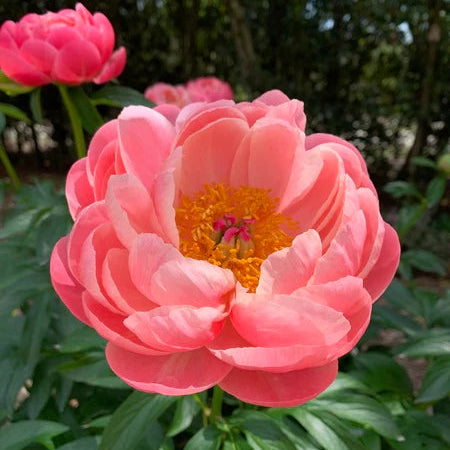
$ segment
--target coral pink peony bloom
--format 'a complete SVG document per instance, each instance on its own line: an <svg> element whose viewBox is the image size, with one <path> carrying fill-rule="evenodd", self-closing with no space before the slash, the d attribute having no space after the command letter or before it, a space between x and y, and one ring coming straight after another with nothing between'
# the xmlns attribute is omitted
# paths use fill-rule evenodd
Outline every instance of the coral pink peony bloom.
<svg viewBox="0 0 450 450"><path fill-rule="evenodd" d="M0 69L13 80L26 86L40 86L54 82L72 85L78 85L91 80L98 84L104 83L118 76L123 70L126 60L126 50L122 47L113 52L115 41L114 31L108 19L101 13L91 14L81 3L77 3L75 10L64 9L56 13L48 12L42 15L28 14L16 23L10 20L3 23L0 29Z"/></svg>
<svg viewBox="0 0 450 450"><path fill-rule="evenodd" d="M229 84L215 77L212 76L208 77L202 77L189 81L186 86L187 91L192 102L197 102L202 101L211 102L223 99L233 99L233 92Z"/></svg>
<svg viewBox="0 0 450 450"><path fill-rule="evenodd" d="M251 103L236 103L224 100L213 103L195 103L182 109L173 125L162 113L140 106L126 107L117 119L104 125L93 138L86 158L75 163L68 175L66 192L70 210L75 221L72 231L55 245L51 261L51 278L56 291L73 314L108 340L106 354L109 365L118 376L136 389L170 395L192 394L218 384L227 392L247 402L265 406L294 406L314 398L336 378L339 357L350 351L363 334L369 322L372 304L382 293L394 275L399 259L399 242L395 231L380 217L378 199L361 156L351 144L332 135L318 134L305 137L303 104L273 90Z"/></svg>
<svg viewBox="0 0 450 450"><path fill-rule="evenodd" d="M229 84L220 80L215 77L201 77L190 81L185 85L178 85L174 86L166 83L157 83L147 88L144 94L147 99L153 102L157 105L168 104L176 105L182 107L195 102L213 102L219 100L227 99L231 100L233 97L233 92Z"/></svg>
<svg viewBox="0 0 450 450"><path fill-rule="evenodd" d="M149 100L157 105L166 104L171 104L179 106L184 106L190 103L188 93L185 87L181 85L174 86L166 83L159 82L147 88L144 93L145 97Z"/></svg>

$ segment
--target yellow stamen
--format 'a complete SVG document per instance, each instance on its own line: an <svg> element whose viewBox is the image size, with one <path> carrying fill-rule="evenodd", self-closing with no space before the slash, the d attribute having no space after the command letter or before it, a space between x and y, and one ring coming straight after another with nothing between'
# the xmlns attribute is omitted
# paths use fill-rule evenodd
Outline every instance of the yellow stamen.
<svg viewBox="0 0 450 450"><path fill-rule="evenodd" d="M183 196L176 211L176 221L180 237L180 250L185 256L206 261L232 271L240 283L254 293L259 281L261 263L272 253L291 245L293 238L298 232L298 225L289 218L276 212L277 200L270 197L269 191L261 188L246 187L234 188L220 184L206 184L203 191L197 192L193 197ZM238 234L228 242L224 239L223 234L214 229L213 225L215 221L227 215L232 215L239 221L246 219L255 219L248 228L251 236L250 240L241 239Z"/></svg>

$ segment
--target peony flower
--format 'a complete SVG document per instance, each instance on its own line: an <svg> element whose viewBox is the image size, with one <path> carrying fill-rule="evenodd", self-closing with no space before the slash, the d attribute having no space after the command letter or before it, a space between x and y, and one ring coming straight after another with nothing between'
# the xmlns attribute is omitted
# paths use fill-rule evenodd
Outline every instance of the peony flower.
<svg viewBox="0 0 450 450"><path fill-rule="evenodd" d="M399 261L399 242L396 233L380 216L378 199L361 156L351 144L335 136L323 134L305 136L303 104L273 90L251 103L216 102L189 105L181 110L174 124L158 111L139 106L126 107L118 117L101 128L93 138L86 158L76 162L68 174L66 191L69 207L75 222L70 234L58 242L51 257L51 275L54 288L72 313L107 339L106 356L111 369L128 384L139 390L170 395L192 394L216 385L245 402L266 406L294 406L310 400L324 390L336 378L339 357L353 349L369 323L372 304L390 283Z"/></svg>
<svg viewBox="0 0 450 450"><path fill-rule="evenodd" d="M159 82L147 88L144 93L144 96L149 100L157 105L166 104L171 104L179 106L184 106L190 103L189 96L187 91L184 86L180 85L175 86L165 83Z"/></svg>
<svg viewBox="0 0 450 450"><path fill-rule="evenodd" d="M231 100L233 97L233 92L229 84L220 80L215 77L201 77L190 81L185 85L173 85L159 82L147 88L144 94L147 99L158 105L168 104L175 105L182 107L195 102L213 102L218 100L227 99Z"/></svg>
<svg viewBox="0 0 450 450"><path fill-rule="evenodd" d="M70 85L78 85L86 82L93 81L98 84L104 83L118 76L123 70L126 60L126 50L122 47L113 52L115 41L114 31L109 21L103 14L98 12L92 15L81 3L77 3L75 9L64 9L56 13L50 12L40 15L31 13L24 16L16 23L9 20L3 23L0 29L0 68L8 77L21 84L29 86L40 86L54 82Z"/></svg>
<svg viewBox="0 0 450 450"><path fill-rule="evenodd" d="M211 76L209 77L202 77L189 81L186 86L191 102L197 102L202 101L211 102L223 99L233 99L233 92L229 84L215 77Z"/></svg>

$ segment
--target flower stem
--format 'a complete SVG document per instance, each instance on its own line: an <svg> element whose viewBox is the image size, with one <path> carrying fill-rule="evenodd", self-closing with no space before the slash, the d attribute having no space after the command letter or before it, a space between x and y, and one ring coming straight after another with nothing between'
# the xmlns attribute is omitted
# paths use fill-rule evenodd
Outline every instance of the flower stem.
<svg viewBox="0 0 450 450"><path fill-rule="evenodd" d="M58 84L58 88L64 104L67 110L70 120L72 128L74 139L77 156L80 159L86 155L86 146L80 117L68 91L68 87L66 85L62 85Z"/></svg>
<svg viewBox="0 0 450 450"><path fill-rule="evenodd" d="M21 185L21 183L17 173L14 168L7 154L6 150L3 146L1 142L0 144L0 159L4 166L13 186L15 190L19 189Z"/></svg>
<svg viewBox="0 0 450 450"><path fill-rule="evenodd" d="M210 420L211 424L212 424L216 423L217 419L218 418L222 417L223 390L217 385L213 387L213 394L211 406Z"/></svg>

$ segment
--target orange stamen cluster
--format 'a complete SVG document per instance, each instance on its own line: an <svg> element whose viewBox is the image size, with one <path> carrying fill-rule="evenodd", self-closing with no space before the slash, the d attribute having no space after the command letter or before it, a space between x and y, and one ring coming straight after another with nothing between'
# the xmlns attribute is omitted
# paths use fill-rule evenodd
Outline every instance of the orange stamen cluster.
<svg viewBox="0 0 450 450"><path fill-rule="evenodd" d="M294 221L276 212L277 200L270 197L269 191L261 188L247 187L234 188L220 184L206 184L204 190L196 193L193 197L183 196L176 211L176 221L180 237L180 250L185 256L206 261L232 271L240 283L254 293L259 281L261 264L270 254L283 248L290 246L298 228Z"/></svg>

